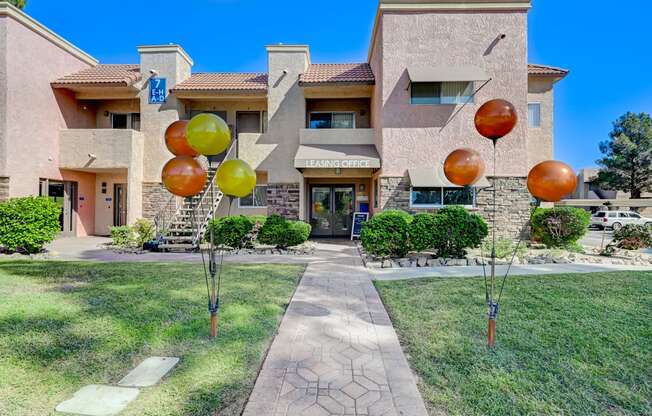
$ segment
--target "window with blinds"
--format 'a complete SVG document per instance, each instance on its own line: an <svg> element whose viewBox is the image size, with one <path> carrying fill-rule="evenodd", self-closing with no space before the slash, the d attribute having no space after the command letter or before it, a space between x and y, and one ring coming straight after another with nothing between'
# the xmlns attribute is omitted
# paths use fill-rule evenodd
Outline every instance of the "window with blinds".
<svg viewBox="0 0 652 416"><path fill-rule="evenodd" d="M428 82L424 83L411 83L411 104L416 105L451 104L463 104L467 102L473 102L473 82Z"/></svg>
<svg viewBox="0 0 652 416"><path fill-rule="evenodd" d="M530 128L537 128L541 126L541 107L540 103L528 103L528 124Z"/></svg>

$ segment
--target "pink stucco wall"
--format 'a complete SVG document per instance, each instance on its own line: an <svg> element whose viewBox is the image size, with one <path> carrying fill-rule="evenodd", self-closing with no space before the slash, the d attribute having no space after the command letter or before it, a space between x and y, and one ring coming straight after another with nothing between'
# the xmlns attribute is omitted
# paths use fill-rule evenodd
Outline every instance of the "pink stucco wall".
<svg viewBox="0 0 652 416"><path fill-rule="evenodd" d="M59 130L66 127L66 122L71 122L85 124L87 119L81 106L65 93L55 93L49 83L62 76L81 70L89 65L12 18L4 18L6 27L7 95L6 146L5 160L0 176L10 176L10 197L38 194L39 178L63 179L58 167L59 151ZM90 114L88 120L94 120L94 114Z"/></svg>
<svg viewBox="0 0 652 416"><path fill-rule="evenodd" d="M66 170L61 170L61 179L68 181L77 182L78 186L77 193L77 219L76 230L78 236L85 236L95 234L96 177L96 173L92 173Z"/></svg>
<svg viewBox="0 0 652 416"><path fill-rule="evenodd" d="M492 98L503 98L513 102L521 119L515 130L498 144L497 170L499 175L526 175L527 164L527 12L430 12L414 13L388 12L382 16L382 73L381 84L383 100L382 116L383 136L381 154L383 163L382 176L403 176L408 168L433 165L442 162L451 151L460 147L471 147L481 152L487 162L488 173L492 171L491 142L478 135L473 124L474 114L481 104ZM476 95L475 103L468 105L453 119L448 121L459 106L440 105L434 106L414 106L410 104L409 77L406 69L410 66L452 66L456 65L474 65L484 69L493 80ZM501 32L508 36L491 49L490 46Z"/></svg>

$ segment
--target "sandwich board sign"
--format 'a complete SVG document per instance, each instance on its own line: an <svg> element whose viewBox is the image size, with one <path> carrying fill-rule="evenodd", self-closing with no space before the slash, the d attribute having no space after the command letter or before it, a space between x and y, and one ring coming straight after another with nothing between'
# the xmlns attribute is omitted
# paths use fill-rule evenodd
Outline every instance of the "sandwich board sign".
<svg viewBox="0 0 652 416"><path fill-rule="evenodd" d="M362 227L364 223L368 221L369 213L365 212L355 212L353 215L353 220L351 234L351 240L355 239L360 237Z"/></svg>

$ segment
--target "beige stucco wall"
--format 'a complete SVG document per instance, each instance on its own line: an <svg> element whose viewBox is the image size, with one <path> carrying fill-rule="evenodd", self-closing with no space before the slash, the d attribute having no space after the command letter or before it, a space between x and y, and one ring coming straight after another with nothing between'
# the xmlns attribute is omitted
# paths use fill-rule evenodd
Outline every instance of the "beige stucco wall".
<svg viewBox="0 0 652 416"><path fill-rule="evenodd" d="M366 128L356 128L354 129L300 129L300 143L308 145L348 144L353 145L374 145L374 129Z"/></svg>
<svg viewBox="0 0 652 416"><path fill-rule="evenodd" d="M0 32L4 40L0 43L3 67L0 82L4 84L1 89L0 102L5 101L0 108L0 158L0 176L10 176L10 196L36 195L39 190L39 178L63 179L59 168L59 130L66 127L68 122L87 123L88 119L80 105L68 95L56 92L49 86L52 80L88 67L91 61L83 59L54 43L51 35L47 35L42 29L36 29L33 23L19 21L8 15L0 16ZM24 16L19 12L14 12L14 16Z"/></svg>
<svg viewBox="0 0 652 416"><path fill-rule="evenodd" d="M541 161L553 159L554 151L554 95L553 90L554 78L529 77L528 92L528 103L540 103L541 126L537 128L528 128L528 169L532 167Z"/></svg>
<svg viewBox="0 0 652 416"><path fill-rule="evenodd" d="M520 117L519 123L511 134L499 142L497 161L498 175L525 175L527 167L527 123L525 117L527 113L527 12L507 11L485 12L481 11L447 12L425 11L417 13L387 12L382 15L382 121L383 135L381 154L383 162L382 176L403 176L409 167L432 166L443 161L450 152L459 147L470 147L480 151L487 162L488 171L493 168L491 160L492 148L490 141L481 137L474 128L474 114L481 104L490 99L503 97L514 104ZM407 68L411 66L451 66L474 65L484 69L493 80L475 96L475 104L469 104L451 120L451 116L461 106L447 105L411 105ZM507 36L491 50L490 46L501 32Z"/></svg>
<svg viewBox="0 0 652 416"><path fill-rule="evenodd" d="M373 90L371 100L371 122L374 127L374 142L378 152L382 155L383 146L382 145L382 131L383 85L382 81L383 77L383 24L382 19L377 22L376 30L372 39L372 44L370 48L369 64L374 74L376 81Z"/></svg>
<svg viewBox="0 0 652 416"><path fill-rule="evenodd" d="M140 94L141 131L145 138L143 177L145 182L160 182L160 175L162 167L172 156L166 148L164 140L164 132L171 123L184 117L186 112L183 103L172 94L168 95L166 104L149 104L149 85L146 80ZM157 78L167 78L167 88L171 89L177 84L190 77L192 63L180 47L172 44L158 47L140 47L140 67L144 78L149 79L151 69L158 72Z"/></svg>

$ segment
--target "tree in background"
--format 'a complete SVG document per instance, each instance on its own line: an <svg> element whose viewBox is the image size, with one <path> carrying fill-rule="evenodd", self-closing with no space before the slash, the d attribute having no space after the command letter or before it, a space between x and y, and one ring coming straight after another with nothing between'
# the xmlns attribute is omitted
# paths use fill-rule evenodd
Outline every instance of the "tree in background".
<svg viewBox="0 0 652 416"><path fill-rule="evenodd" d="M9 3L23 10L27 3L27 0L7 0Z"/></svg>
<svg viewBox="0 0 652 416"><path fill-rule="evenodd" d="M600 143L600 149L604 157L596 161L601 168L598 177L598 183L607 189L618 190L629 192L631 198L640 198L643 192L652 191L652 119L649 114L644 113L636 114L628 112L615 122L609 139Z"/></svg>

